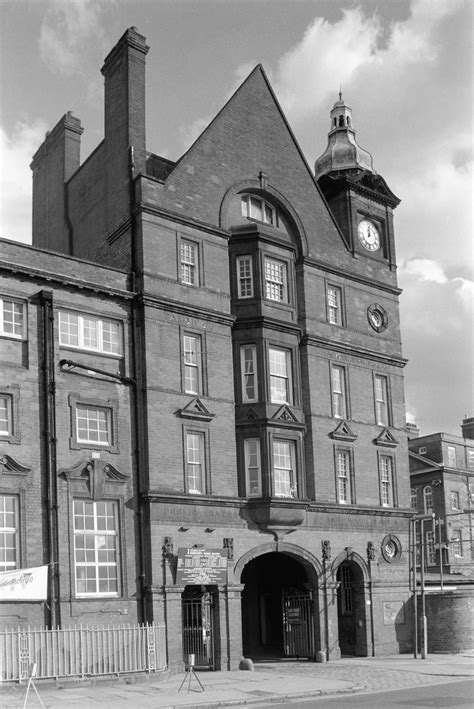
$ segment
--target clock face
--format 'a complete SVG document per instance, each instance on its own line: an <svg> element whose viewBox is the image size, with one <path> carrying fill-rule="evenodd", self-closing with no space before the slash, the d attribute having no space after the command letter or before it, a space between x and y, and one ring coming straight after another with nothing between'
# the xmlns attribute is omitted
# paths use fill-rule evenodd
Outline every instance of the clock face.
<svg viewBox="0 0 474 709"><path fill-rule="evenodd" d="M366 219L364 219L359 222L358 229L358 234L361 244L369 251L377 251L380 247L380 237L379 232L374 223Z"/></svg>

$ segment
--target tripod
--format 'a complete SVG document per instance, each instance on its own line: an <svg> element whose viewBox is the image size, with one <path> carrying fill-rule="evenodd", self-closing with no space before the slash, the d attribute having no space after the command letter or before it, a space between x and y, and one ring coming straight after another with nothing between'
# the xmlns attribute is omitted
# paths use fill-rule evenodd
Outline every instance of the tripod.
<svg viewBox="0 0 474 709"><path fill-rule="evenodd" d="M202 689L198 691L205 691L205 689L194 670L194 663L189 662L186 668L185 674L178 690L180 692L187 679L188 681L188 685L187 692L189 693L191 690L191 685L192 677L194 676L198 683L201 688ZM197 690L192 690L195 691Z"/></svg>

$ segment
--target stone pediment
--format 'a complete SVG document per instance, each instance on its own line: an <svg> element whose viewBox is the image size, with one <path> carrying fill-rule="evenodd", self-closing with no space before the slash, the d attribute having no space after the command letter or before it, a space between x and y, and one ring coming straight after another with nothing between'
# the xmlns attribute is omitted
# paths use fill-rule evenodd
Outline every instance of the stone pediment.
<svg viewBox="0 0 474 709"><path fill-rule="evenodd" d="M130 476L119 471L116 467L109 463L102 463L99 458L90 460L80 460L76 465L71 468L61 470L59 474L64 476L69 483L83 482L87 484L92 499L97 500L104 498L105 483L122 484L126 483Z"/></svg>
<svg viewBox="0 0 474 709"><path fill-rule="evenodd" d="M357 436L352 430L346 420L341 420L335 429L331 432L330 436L336 440L340 440L348 442L352 442L356 440Z"/></svg>
<svg viewBox="0 0 474 709"><path fill-rule="evenodd" d="M275 420L283 421L286 423L299 423L298 419L287 405L282 405L276 412L272 418Z"/></svg>
<svg viewBox="0 0 474 709"><path fill-rule="evenodd" d="M205 421L209 421L216 415L209 411L199 398L196 397L189 402L186 406L176 412L180 417L185 418L198 420Z"/></svg>
<svg viewBox="0 0 474 709"><path fill-rule="evenodd" d="M398 444L398 440L395 439L393 435L388 428L384 428L378 436L373 441L375 445L387 447L396 447Z"/></svg>

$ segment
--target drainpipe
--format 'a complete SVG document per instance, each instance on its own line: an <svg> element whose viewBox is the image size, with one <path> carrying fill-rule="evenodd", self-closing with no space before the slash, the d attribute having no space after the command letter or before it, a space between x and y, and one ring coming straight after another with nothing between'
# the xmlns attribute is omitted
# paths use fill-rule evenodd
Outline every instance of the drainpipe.
<svg viewBox="0 0 474 709"><path fill-rule="evenodd" d="M141 609L141 619L143 623L148 622L147 603L146 595L147 589L145 550L143 502L142 497L142 478L146 469L147 451L144 434L146 417L143 399L142 352L141 339L142 331L141 304L135 294L131 306L132 326L131 330L132 348L132 379L134 383L133 400L134 404L135 460L135 482L137 513L139 570ZM136 292L137 282L136 276L137 262L137 232L135 210L136 205L135 194L134 172L135 168L133 146L129 146L129 203L131 230L131 258L130 289ZM139 285L140 291L143 285Z"/></svg>
<svg viewBox="0 0 474 709"><path fill-rule="evenodd" d="M51 628L60 627L61 623L60 606L58 526L58 506L56 469L57 465L56 422L56 389L54 359L54 329L53 296L52 291L40 291L39 295L41 307L42 325L42 376L44 433L43 435L46 478L47 514L47 542L49 571L48 582L49 624Z"/></svg>
<svg viewBox="0 0 474 709"><path fill-rule="evenodd" d="M372 568L372 559L370 554L368 552L368 564L369 586L370 615L371 641L371 653L372 657L375 657L375 644L374 621L373 598L373 591Z"/></svg>
<svg viewBox="0 0 474 709"><path fill-rule="evenodd" d="M326 654L326 660L329 661L329 630L328 607L328 601L327 574L326 559L323 553L323 565L324 587L324 608L325 630Z"/></svg>

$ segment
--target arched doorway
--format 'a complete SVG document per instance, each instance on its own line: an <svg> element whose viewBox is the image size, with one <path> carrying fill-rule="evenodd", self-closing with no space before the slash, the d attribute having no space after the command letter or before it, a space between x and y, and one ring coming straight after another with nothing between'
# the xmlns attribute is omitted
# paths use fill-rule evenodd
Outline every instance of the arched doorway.
<svg viewBox="0 0 474 709"><path fill-rule="evenodd" d="M337 580L338 584L337 595L338 623L338 638L341 655L352 656L356 655L361 656L367 655L367 641L365 636L366 624L366 615L364 591L364 580L362 570L354 561L343 561L337 571Z"/></svg>
<svg viewBox="0 0 474 709"><path fill-rule="evenodd" d="M271 551L252 560L244 568L241 579L244 586L242 597L242 635L244 656L254 659L292 657L314 657L314 623L313 600L306 568L291 555Z"/></svg>

